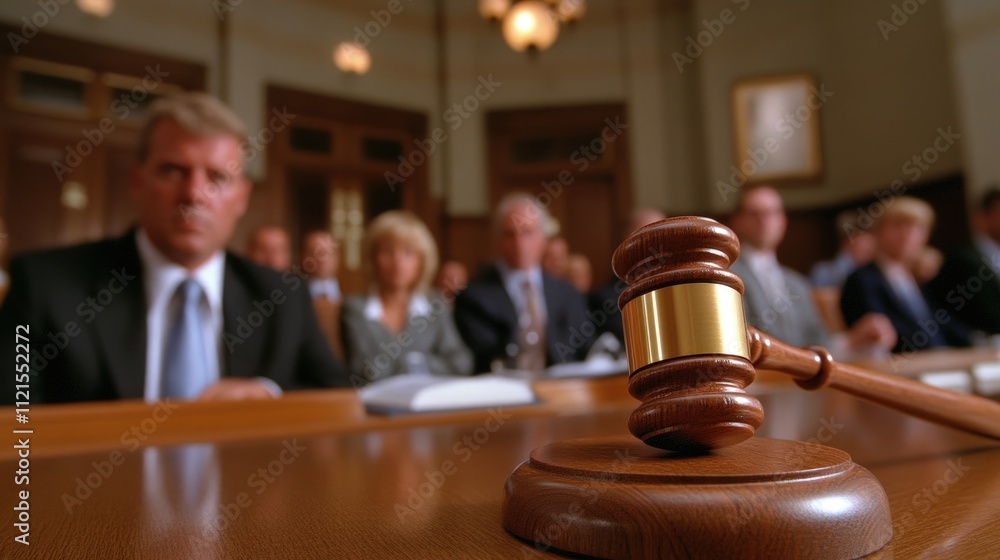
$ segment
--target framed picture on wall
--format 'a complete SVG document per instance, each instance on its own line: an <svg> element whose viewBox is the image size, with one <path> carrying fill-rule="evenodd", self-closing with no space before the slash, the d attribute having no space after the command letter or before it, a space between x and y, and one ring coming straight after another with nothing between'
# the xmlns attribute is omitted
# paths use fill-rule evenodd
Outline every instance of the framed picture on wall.
<svg viewBox="0 0 1000 560"><path fill-rule="evenodd" d="M806 183L817 182L821 179L823 172L820 126L821 109L830 94L821 87L815 77L805 74L746 79L736 82L732 89L732 104L734 131L735 169L746 178L748 184L771 182L778 183L787 182Z"/></svg>

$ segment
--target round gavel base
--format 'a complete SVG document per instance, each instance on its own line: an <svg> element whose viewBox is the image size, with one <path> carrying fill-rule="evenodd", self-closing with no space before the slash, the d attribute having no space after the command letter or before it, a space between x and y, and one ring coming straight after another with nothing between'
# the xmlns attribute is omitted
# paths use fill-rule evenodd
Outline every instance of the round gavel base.
<svg viewBox="0 0 1000 560"><path fill-rule="evenodd" d="M647 446L630 436L558 442L539 448L507 478L502 513L503 527L540 550L556 550L603 558L793 558L832 559L857 558L881 549L892 537L891 515L884 489L869 471L853 463L846 452L805 442L756 438L700 456L681 456Z"/></svg>

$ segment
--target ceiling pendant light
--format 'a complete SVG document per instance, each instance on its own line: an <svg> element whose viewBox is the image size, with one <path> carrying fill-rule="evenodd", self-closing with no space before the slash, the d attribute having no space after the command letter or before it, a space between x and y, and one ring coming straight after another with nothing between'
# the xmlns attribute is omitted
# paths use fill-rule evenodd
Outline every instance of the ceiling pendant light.
<svg viewBox="0 0 1000 560"><path fill-rule="evenodd" d="M529 0L516 3L506 14L503 21L503 36L510 47L519 52L532 52L545 50L554 43L559 33L559 23L556 15L545 2Z"/></svg>

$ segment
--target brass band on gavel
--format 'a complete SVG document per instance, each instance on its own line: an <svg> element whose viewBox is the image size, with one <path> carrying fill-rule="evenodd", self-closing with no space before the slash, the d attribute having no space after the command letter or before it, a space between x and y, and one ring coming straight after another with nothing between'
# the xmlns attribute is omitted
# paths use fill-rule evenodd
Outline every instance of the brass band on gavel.
<svg viewBox="0 0 1000 560"><path fill-rule="evenodd" d="M622 309L626 349L631 373L653 363L684 356L711 354L730 355L750 359L750 354L742 296L736 289L725 285L712 283L687 283L668 286L645 293L629 301Z"/></svg>

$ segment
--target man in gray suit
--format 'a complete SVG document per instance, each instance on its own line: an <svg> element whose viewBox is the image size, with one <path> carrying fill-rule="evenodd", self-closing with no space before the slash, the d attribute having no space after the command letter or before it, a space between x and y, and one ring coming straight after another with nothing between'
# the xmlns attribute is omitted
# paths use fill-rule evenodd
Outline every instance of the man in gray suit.
<svg viewBox="0 0 1000 560"><path fill-rule="evenodd" d="M741 256L730 269L741 277L745 283L744 305L749 324L795 346L818 344L826 347L836 356L842 358L851 354L890 350L896 342L896 334L889 320L883 315L872 313L865 316L846 332L831 335L823 325L811 296L811 288L807 279L798 273L780 265L776 258L776 250L785 235L787 220L781 197L772 187L760 185L742 190L730 221L741 242Z"/></svg>

